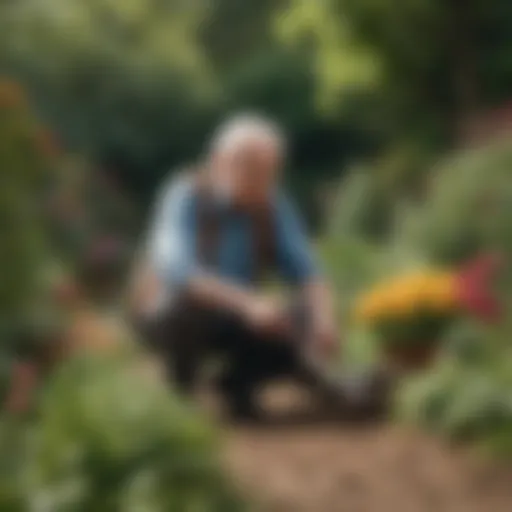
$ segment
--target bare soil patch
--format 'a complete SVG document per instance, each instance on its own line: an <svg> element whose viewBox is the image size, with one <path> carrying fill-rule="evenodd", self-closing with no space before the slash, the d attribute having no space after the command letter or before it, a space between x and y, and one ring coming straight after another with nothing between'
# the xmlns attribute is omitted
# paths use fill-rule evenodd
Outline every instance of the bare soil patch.
<svg viewBox="0 0 512 512"><path fill-rule="evenodd" d="M263 512L512 512L512 472L508 469L483 464L465 450L456 449L428 436L388 425L324 424L291 423L264 427L232 427L227 430L226 465L242 490L254 500Z"/></svg>

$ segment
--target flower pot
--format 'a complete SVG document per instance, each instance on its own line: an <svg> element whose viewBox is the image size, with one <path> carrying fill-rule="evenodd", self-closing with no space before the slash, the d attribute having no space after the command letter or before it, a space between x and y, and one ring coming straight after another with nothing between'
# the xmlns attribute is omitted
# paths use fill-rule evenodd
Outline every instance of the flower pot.
<svg viewBox="0 0 512 512"><path fill-rule="evenodd" d="M385 356L388 363L392 366L407 371L417 371L427 368L432 363L436 356L438 351L438 343L412 343L399 345L393 344L389 344L384 347Z"/></svg>

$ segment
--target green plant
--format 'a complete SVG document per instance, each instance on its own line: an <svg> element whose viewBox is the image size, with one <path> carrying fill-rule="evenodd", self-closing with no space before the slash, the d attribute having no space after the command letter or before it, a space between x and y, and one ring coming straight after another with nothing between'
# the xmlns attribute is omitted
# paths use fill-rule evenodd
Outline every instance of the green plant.
<svg viewBox="0 0 512 512"><path fill-rule="evenodd" d="M482 149L462 152L444 162L431 173L431 188L425 203L418 208L412 208L404 215L412 220L403 232L397 233L408 243L416 247L433 260L443 263L457 263L468 259L480 252L492 248L499 249L508 255L512 254L512 182L510 178L512 165L512 145L509 137Z"/></svg>
<svg viewBox="0 0 512 512"><path fill-rule="evenodd" d="M39 343L45 341L49 326L50 316L43 323L41 312L49 307L46 275L51 257L51 252L46 237L48 224L44 211L46 192L55 175L56 147L50 134L39 125L19 84L1 76L0 81L0 189L0 266L3 270L0 282L0 364L2 368L0 375L0 401L3 401L10 377L12 361L17 357L33 356L40 348Z"/></svg>
<svg viewBox="0 0 512 512"><path fill-rule="evenodd" d="M452 439L464 441L483 446L495 455L508 457L512 452L512 380L509 369L512 358L510 343L506 336L506 330L500 329L494 332L473 322L465 322L454 328L448 337L445 357L429 372L409 379L402 385L397 398L397 413L399 418L439 433Z"/></svg>
<svg viewBox="0 0 512 512"><path fill-rule="evenodd" d="M31 418L21 425L6 417L0 427L0 445L2 468L0 475L0 509L5 510L63 510L109 512L141 511L226 512L243 510L242 505L223 476L217 458L217 437L209 425L185 404L175 398L161 381L141 371L141 360L128 351L122 355L77 357L65 363L50 377L41 392L37 406Z"/></svg>

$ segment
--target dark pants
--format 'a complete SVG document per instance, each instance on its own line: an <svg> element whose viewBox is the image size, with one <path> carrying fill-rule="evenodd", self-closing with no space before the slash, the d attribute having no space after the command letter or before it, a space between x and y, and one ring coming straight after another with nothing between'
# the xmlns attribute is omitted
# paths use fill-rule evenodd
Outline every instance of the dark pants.
<svg viewBox="0 0 512 512"><path fill-rule="evenodd" d="M299 352L301 332L300 320L306 316L291 312L297 327L297 334L288 338L256 333L235 316L217 309L200 307L190 302L183 301L173 306L167 314L161 316L157 321L147 322L143 326L143 336L165 361L171 381L182 393L191 393L196 384L204 362L211 358L220 358L225 365L219 381L220 388L234 412L243 413L254 406L253 398L259 387L272 379L300 374L300 361Z"/></svg>

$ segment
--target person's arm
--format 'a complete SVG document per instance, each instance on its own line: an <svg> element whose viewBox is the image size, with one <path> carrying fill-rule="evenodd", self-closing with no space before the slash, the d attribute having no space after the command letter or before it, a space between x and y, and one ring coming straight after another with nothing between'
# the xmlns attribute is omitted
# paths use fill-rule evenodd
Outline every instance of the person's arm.
<svg viewBox="0 0 512 512"><path fill-rule="evenodd" d="M337 332L336 319L333 294L331 288L319 270L313 254L312 248L307 236L306 231L298 213L293 206L285 197L280 197L277 214L278 226L279 254L281 270L289 282L299 287L306 307L310 316L312 333L319 343L323 345L332 347L336 344Z"/></svg>
<svg viewBox="0 0 512 512"><path fill-rule="evenodd" d="M333 294L330 286L322 278L316 278L309 281L304 285L303 289L306 305L311 313L312 317L312 327L313 335L317 340L328 352L336 349L336 345L339 337L335 311Z"/></svg>
<svg viewBox="0 0 512 512"><path fill-rule="evenodd" d="M208 306L213 306L233 313L243 319L248 326L259 332L282 332L288 328L288 320L283 303L276 297L261 295L253 291L225 281L211 274L203 273L198 273L191 276L185 291L198 302Z"/></svg>
<svg viewBox="0 0 512 512"><path fill-rule="evenodd" d="M191 296L198 303L226 310L242 317L257 328L272 323L277 313L277 308L253 292L219 277L199 264L196 252L197 219L192 184L184 182L175 185L165 193L159 204L152 233L151 254L158 275L171 290Z"/></svg>

